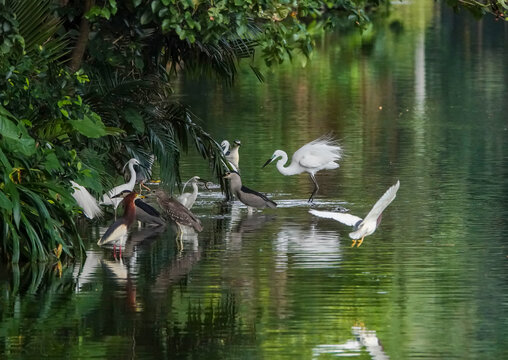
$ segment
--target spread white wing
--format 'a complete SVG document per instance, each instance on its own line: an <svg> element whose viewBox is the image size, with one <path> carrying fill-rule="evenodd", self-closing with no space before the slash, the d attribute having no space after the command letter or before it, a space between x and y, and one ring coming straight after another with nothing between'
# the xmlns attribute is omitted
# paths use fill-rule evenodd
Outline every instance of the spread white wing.
<svg viewBox="0 0 508 360"><path fill-rule="evenodd" d="M340 222L346 225L350 226L354 226L358 221L362 221L363 220L359 217L349 214L345 213L341 213L326 211L320 211L311 209L309 212L314 215L320 217L325 218L329 218Z"/></svg>
<svg viewBox="0 0 508 360"><path fill-rule="evenodd" d="M370 221L377 221L378 217L381 215L384 210L395 198L400 185L398 180L397 183L389 188L383 195L376 203L372 208L365 218L364 222L367 223Z"/></svg>

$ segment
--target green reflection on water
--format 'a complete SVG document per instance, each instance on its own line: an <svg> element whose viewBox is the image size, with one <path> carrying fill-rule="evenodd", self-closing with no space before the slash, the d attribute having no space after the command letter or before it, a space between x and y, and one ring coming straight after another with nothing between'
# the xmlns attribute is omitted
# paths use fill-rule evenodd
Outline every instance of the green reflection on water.
<svg viewBox="0 0 508 360"><path fill-rule="evenodd" d="M196 237L187 233L181 254L174 244L174 229L153 233L147 229L133 232L121 262L113 258L111 251L94 246L102 228L86 225L83 230L90 243L86 264L64 264L62 278L57 277L52 264L9 268L0 270L0 359L53 358L203 358L330 359L340 355L366 359L451 358L506 358L508 354L508 265L507 224L508 184L507 150L508 73L508 25L489 21L475 22L464 14L457 16L432 1L415 1L393 7L389 18L378 23L369 34L336 34L318 39L319 49L304 69L298 61L272 70L263 85L247 70L233 89L183 79L179 90L216 138L241 139L240 166L245 185L267 193L280 204L279 208L248 216L245 208L221 204L221 194L203 191L195 208L206 229ZM331 130L340 138L346 154L338 170L320 173L316 209L333 209L340 205L363 217L387 187L400 178L401 186L397 197L386 211L380 229L366 239L361 248L350 249L349 229L335 222L309 216L306 201L313 187L306 175L283 177L273 165L261 170L261 166L276 148L292 153L301 145ZM182 158L183 179L196 175L211 177L198 155L190 154Z"/></svg>

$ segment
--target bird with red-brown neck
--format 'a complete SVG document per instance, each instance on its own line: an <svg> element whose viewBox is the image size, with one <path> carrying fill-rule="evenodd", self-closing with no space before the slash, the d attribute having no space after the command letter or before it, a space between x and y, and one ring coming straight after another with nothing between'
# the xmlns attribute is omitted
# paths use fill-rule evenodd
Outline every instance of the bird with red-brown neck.
<svg viewBox="0 0 508 360"><path fill-rule="evenodd" d="M121 255L121 248L127 239L128 231L129 228L136 219L136 207L134 202L138 195L135 191L124 190L120 193L112 197L115 198L119 197L123 198L122 203L124 207L124 211L123 216L114 222L107 230L97 243L100 246L112 243L116 252L116 246L119 245L120 251L120 257Z"/></svg>

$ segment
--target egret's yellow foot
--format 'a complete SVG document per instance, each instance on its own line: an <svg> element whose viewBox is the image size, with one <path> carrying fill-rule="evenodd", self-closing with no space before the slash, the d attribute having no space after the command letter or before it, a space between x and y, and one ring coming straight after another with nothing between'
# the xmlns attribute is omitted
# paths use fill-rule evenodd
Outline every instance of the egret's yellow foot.
<svg viewBox="0 0 508 360"><path fill-rule="evenodd" d="M351 248L352 247L354 247L356 243L357 240L353 239L352 242Z"/></svg>
<svg viewBox="0 0 508 360"><path fill-rule="evenodd" d="M357 247L361 247L360 246L363 242L364 238L363 236L358 242Z"/></svg>

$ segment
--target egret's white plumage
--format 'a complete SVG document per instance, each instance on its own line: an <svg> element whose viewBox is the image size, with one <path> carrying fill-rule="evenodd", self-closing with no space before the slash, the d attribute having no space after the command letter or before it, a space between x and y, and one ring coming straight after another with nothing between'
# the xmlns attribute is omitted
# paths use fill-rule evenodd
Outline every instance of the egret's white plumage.
<svg viewBox="0 0 508 360"><path fill-rule="evenodd" d="M221 143L221 147L223 151L223 153L230 166L228 167L234 171L238 172L239 170L239 148L241 144L240 140L234 140L232 148L228 140L223 140Z"/></svg>
<svg viewBox="0 0 508 360"><path fill-rule="evenodd" d="M197 198L198 192L198 187L197 183L201 180L199 176L195 176L191 178L184 184L183 191L189 182L194 190L190 193L183 193L177 197L176 198L177 202L178 201L188 209L191 209Z"/></svg>
<svg viewBox="0 0 508 360"><path fill-rule="evenodd" d="M286 152L281 150L276 150L271 157L263 166L264 167L278 158L281 157L277 162L276 167L281 174L289 176L299 174L304 172L308 172L314 184L314 189L309 199L309 203L318 191L319 187L315 178L315 174L321 170L329 170L338 168L339 164L335 162L342 158L342 149L337 141L327 136L323 136L311 142L306 144L293 153L290 165L284 167L288 160L288 156Z"/></svg>
<svg viewBox="0 0 508 360"><path fill-rule="evenodd" d="M136 181L136 172L133 165L138 165L140 164L138 160L134 158L132 158L125 164L122 171L122 173L127 165L131 174L129 182L115 187L103 195L102 202L101 200L100 205L113 205L115 213L115 218L118 205L122 202L122 198L114 198L114 196L119 194L126 190L133 191Z"/></svg>
<svg viewBox="0 0 508 360"><path fill-rule="evenodd" d="M221 147L223 151L223 154L226 155L229 153L230 145L229 141L227 140L223 140L221 143Z"/></svg>
<svg viewBox="0 0 508 360"><path fill-rule="evenodd" d="M77 203L82 209L84 214L87 218L92 219L96 217L101 217L103 213L96 200L84 187L80 185L73 181L70 181L74 190L72 194L73 198L75 199Z"/></svg>
<svg viewBox="0 0 508 360"><path fill-rule="evenodd" d="M381 220L382 213L386 208L395 198L400 185L399 180L397 183L390 187L375 204L364 219L354 215L345 213L339 213L327 211L309 210L310 213L316 216L324 218L329 218L340 222L346 225L354 227L354 231L349 234L350 238L354 240L353 245L354 247L356 240L360 239L358 246L360 246L363 241L364 237L371 235L376 229L378 227Z"/></svg>

